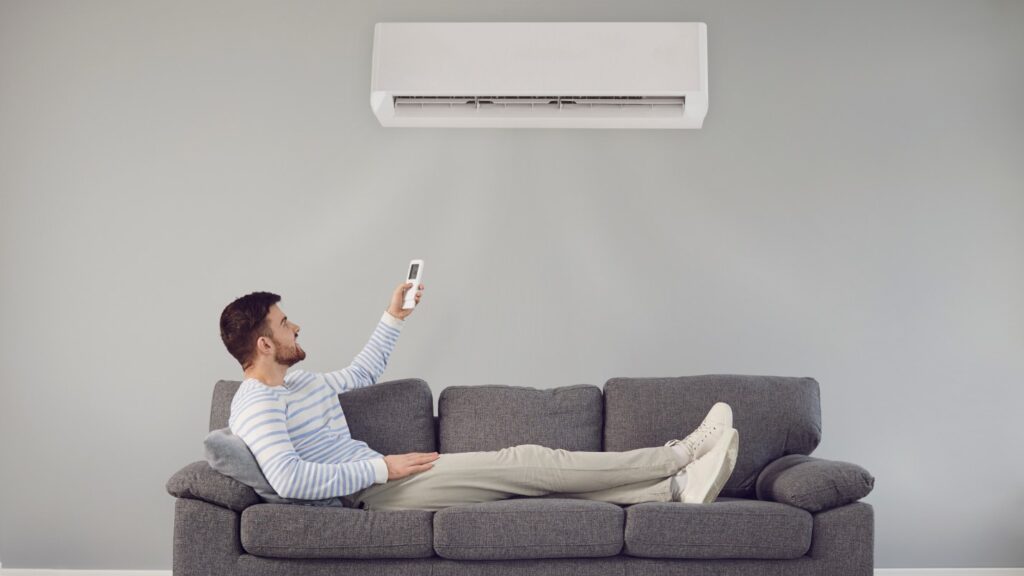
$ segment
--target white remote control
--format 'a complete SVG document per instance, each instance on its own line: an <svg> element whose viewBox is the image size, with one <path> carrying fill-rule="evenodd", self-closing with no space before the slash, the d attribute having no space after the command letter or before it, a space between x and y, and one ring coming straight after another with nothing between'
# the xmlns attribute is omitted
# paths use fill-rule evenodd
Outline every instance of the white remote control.
<svg viewBox="0 0 1024 576"><path fill-rule="evenodd" d="M413 283L413 286L406 291L404 298L402 309L407 310L415 307L415 296L418 290L420 282L423 276L423 269L424 261L421 259L415 259L410 261L407 277L407 283Z"/></svg>

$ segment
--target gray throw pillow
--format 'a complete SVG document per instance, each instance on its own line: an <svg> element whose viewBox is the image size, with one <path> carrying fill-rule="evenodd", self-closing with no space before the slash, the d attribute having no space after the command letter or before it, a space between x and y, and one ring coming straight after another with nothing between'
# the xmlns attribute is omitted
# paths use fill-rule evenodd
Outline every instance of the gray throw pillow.
<svg viewBox="0 0 1024 576"><path fill-rule="evenodd" d="M823 459L799 454L790 454L772 462L761 471L756 484L756 495L758 499L778 502L795 506L810 512L817 512L834 508L854 502L868 495L873 490L874 478L866 469L853 463Z"/></svg>
<svg viewBox="0 0 1024 576"><path fill-rule="evenodd" d="M266 502L296 504L315 506L344 506L342 500L338 497L320 500L306 500L285 498L278 495L269 483L259 467L257 460L241 438L231 433L229 427L210 432L204 441L206 458L211 468L223 475L228 476L250 487Z"/></svg>

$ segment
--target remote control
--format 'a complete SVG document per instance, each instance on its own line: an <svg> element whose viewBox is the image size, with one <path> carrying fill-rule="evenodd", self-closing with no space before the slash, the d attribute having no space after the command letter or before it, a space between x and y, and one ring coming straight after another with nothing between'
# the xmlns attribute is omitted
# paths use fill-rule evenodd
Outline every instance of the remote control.
<svg viewBox="0 0 1024 576"><path fill-rule="evenodd" d="M412 287L406 291L404 298L402 309L411 309L415 307L415 296L423 276L423 269L424 261L421 259L415 259L410 261L407 277L407 283L413 283Z"/></svg>

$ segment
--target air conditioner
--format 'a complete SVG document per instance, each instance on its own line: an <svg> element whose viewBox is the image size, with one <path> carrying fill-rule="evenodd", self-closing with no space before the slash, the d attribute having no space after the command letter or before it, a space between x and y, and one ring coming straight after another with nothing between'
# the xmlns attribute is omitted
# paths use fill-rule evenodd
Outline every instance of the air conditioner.
<svg viewBox="0 0 1024 576"><path fill-rule="evenodd" d="M370 103L382 126L421 127L594 128L701 128L708 106L708 88L706 24L677 22L497 22L475 23L388 23L376 23L374 34Z"/></svg>

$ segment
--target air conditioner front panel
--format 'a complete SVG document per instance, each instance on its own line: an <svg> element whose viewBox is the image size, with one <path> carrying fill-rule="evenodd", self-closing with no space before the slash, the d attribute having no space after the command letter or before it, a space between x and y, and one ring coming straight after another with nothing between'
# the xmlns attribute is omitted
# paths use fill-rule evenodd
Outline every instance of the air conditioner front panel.
<svg viewBox="0 0 1024 576"><path fill-rule="evenodd" d="M503 94L507 95L554 94L594 94L621 93L628 85L628 93L638 95L666 95L702 89L698 67L681 67L679 61L697 59L700 47L697 27L692 23L597 23L380 23L376 25L375 48L377 61L388 64L375 69L374 89L385 87L391 94Z"/></svg>
<svg viewBox="0 0 1024 576"><path fill-rule="evenodd" d="M391 126L444 125L444 117L451 117L453 126L514 126L517 118L525 125L600 126L600 117L614 118L607 126L622 127L629 116L645 119L637 124L649 128L656 117L666 118L667 127L701 127L707 102L706 27L703 23L659 22L491 22L483 23L378 23L375 30L370 103L382 124ZM569 122L551 123L555 117ZM672 117L684 117L673 124Z"/></svg>

